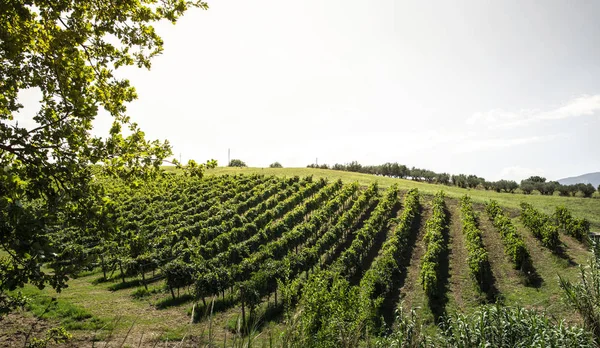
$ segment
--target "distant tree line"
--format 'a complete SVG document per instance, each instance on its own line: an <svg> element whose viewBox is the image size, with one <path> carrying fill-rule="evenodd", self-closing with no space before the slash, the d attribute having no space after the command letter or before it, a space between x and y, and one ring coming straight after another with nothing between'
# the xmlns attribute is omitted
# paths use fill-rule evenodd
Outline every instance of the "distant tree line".
<svg viewBox="0 0 600 348"><path fill-rule="evenodd" d="M437 173L433 171L414 167L410 168L405 165L395 163L387 163L380 165L372 165L364 166L356 161L344 164L337 163L331 166L324 164L320 165L314 164L307 165L308 168L328 169L362 173L414 180L415 181L453 186L464 188L477 188L499 192L514 193L518 188L525 194L530 194L535 190L544 195L553 195L556 191L562 196L574 196L579 192L585 197L591 197L596 190L591 184L585 184L563 185L555 181L551 181L547 182L545 177L533 176L524 180L519 184L515 181L509 180L488 181L481 177L474 175L459 174L453 175L446 173ZM600 185L598 188L600 192Z"/></svg>
<svg viewBox="0 0 600 348"><path fill-rule="evenodd" d="M551 195L558 191L561 196L574 196L577 192L581 192L584 197L591 197L596 190L593 185L580 183L571 185L563 185L555 181L546 181L546 178L538 176L533 176L523 181L522 179L520 187L524 194L531 194L533 190L537 190L543 195Z"/></svg>

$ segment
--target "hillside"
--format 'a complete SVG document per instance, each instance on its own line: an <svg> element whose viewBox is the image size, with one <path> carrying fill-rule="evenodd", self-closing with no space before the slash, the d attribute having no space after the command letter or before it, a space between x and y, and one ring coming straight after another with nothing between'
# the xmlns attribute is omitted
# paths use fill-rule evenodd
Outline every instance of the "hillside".
<svg viewBox="0 0 600 348"><path fill-rule="evenodd" d="M519 219L518 202L525 201L550 213L556 205L566 205L575 217L598 215L598 200L494 193L488 191L468 190L354 173L299 168L295 169L217 168L202 180L178 176L129 191L117 185L115 191L123 227L109 238L125 245L118 249L113 242L95 241L87 253L98 258L96 268L80 274L61 292L27 286L24 293L35 300L28 312L13 321L31 322L31 313L62 324L74 333L76 346L87 346L96 340L101 345L117 341L130 346L155 345L157 340L195 344L209 340L223 347L240 337L241 320L258 320L253 327L260 346L285 330L283 297L291 291L324 291L318 286L312 286L310 275L320 272L346 281L349 288L367 298L385 300L372 309L393 325L395 307L414 308L429 331L434 332L438 320L446 314L472 313L486 303L524 306L545 310L555 318L564 318L570 324L582 323L578 314L561 301L557 275L576 280L578 265L585 264L591 254L580 241L557 230L558 247L545 245L531 228ZM482 231L477 242L481 250L487 251L487 274L478 285L474 280L468 259L473 241L465 232L463 196L472 196L473 229ZM491 197L500 203L494 214L506 216L502 226L512 225L528 255L526 272L507 253L505 234L489 219L492 215L482 203ZM420 280L427 259L432 273L430 290L426 292ZM345 299L332 299L326 305L343 306ZM351 306L350 310L372 313L369 307ZM436 250L435 244L441 244L444 251L433 256L428 250ZM64 240L69 243L79 236L65 233ZM52 298L56 298L56 308L45 310ZM15 328L9 326L0 330L1 335Z"/></svg>
<svg viewBox="0 0 600 348"><path fill-rule="evenodd" d="M557 180L560 184L567 185L571 185L579 183L588 184L592 184L596 189L600 184L600 172L596 172L592 173L589 173L574 177L570 177Z"/></svg>
<svg viewBox="0 0 600 348"><path fill-rule="evenodd" d="M284 177L312 175L315 179L326 178L333 180L341 179L345 182L351 182L356 181L364 187L376 181L382 188L386 188L396 183L401 190L416 188L421 192L428 195L432 195L441 190L445 191L448 197L459 198L466 194L470 195L476 203L483 203L491 199L498 201L501 205L511 209L517 210L521 202L527 202L548 214L552 214L556 206L563 205L568 207L577 216L586 218L591 222L593 230L600 231L600 202L597 198L597 192L594 200L577 197L570 197L552 196L499 193L492 191L470 189L406 180L351 172L308 168L248 168L219 167L208 171L206 175L241 174L256 174L273 175Z"/></svg>

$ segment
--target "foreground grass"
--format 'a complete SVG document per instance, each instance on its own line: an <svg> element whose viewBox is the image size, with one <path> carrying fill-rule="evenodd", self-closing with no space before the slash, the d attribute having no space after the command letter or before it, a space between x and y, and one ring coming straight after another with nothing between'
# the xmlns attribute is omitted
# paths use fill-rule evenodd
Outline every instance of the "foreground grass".
<svg viewBox="0 0 600 348"><path fill-rule="evenodd" d="M482 203L490 199L496 200L502 206L512 209L518 209L521 202L529 203L548 214L554 213L555 207L563 205L570 209L575 216L587 218L591 223L593 230L600 232L600 200L596 198L565 197L500 193L492 191L473 189L466 189L450 186L431 184L409 180L378 176L374 175L332 170L307 168L246 168L220 167L207 171L206 175L243 174L255 174L272 175L284 177L301 176L307 176L311 175L316 179L323 177L332 180L341 179L345 182L352 182L356 181L365 186L377 181L382 189L384 189L394 184L398 185L401 190L407 190L411 188L418 188L421 193L432 195L443 189L448 197L459 198L467 194L471 196L474 202Z"/></svg>
<svg viewBox="0 0 600 348"><path fill-rule="evenodd" d="M120 289L116 291L110 290L121 281L96 283L96 280L101 277L101 272L96 272L74 279L69 280L68 287L59 293L48 287L41 290L29 284L19 291L31 299L27 306L28 314L48 321L64 327L73 333L76 340L87 341L110 341L127 336L126 344L137 346L140 341L147 343L156 340L173 341L175 337L180 339L187 334L190 319L186 312L189 303L177 307L158 309L156 305L161 299L166 298L167 293L158 293L162 288L163 280L151 285L151 294L138 300L135 295L141 288L135 287Z"/></svg>

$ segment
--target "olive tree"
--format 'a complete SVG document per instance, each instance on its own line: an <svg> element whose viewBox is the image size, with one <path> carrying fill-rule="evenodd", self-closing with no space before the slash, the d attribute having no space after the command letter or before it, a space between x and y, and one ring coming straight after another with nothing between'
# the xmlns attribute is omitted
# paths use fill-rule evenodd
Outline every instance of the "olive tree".
<svg viewBox="0 0 600 348"><path fill-rule="evenodd" d="M43 0L16 1L8 0L0 8L0 313L22 303L18 297L7 294L29 282L41 288L49 284L58 290L64 287L68 276L85 258L61 255L67 248L72 254L83 247L58 248L55 236L67 227L75 231L77 236L93 233L108 233L111 229L111 200L99 179L99 174L109 174L135 182L156 176L162 161L171 154L169 142L147 140L143 132L127 113L127 104L136 98L136 91L127 79L119 77L115 73L120 67L133 66L150 69L152 59L163 51L163 42L152 24L164 19L173 23L191 7L207 9L207 3L200 1L172 0L107 1ZM20 92L30 88L42 93L34 119L35 125L25 127L19 112L22 108ZM105 137L92 136L93 121L102 112L110 116L113 124ZM51 262L62 257L62 262Z"/></svg>
<svg viewBox="0 0 600 348"><path fill-rule="evenodd" d="M232 159L229 163L228 167L247 167L246 163L241 160L237 159Z"/></svg>

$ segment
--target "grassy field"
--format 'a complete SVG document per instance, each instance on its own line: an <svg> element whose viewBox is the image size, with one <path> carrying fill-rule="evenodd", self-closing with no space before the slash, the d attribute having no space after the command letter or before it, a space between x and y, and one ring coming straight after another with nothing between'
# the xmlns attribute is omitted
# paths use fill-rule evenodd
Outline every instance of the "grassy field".
<svg viewBox="0 0 600 348"><path fill-rule="evenodd" d="M490 199L496 200L502 206L513 209L518 209L521 202L529 203L548 214L552 214L556 206L563 205L572 210L575 216L588 218L592 225L592 230L600 232L600 198L591 198L549 196L500 193L493 191L460 188L452 186L439 185L394 178L384 177L367 174L322 169L302 168L242 168L220 167L207 171L207 175L240 174L258 174L282 176L288 177L295 176L306 176L311 175L315 178L325 177L334 180L341 179L345 182L351 182L356 181L365 186L373 182L378 182L382 188L386 188L393 184L397 184L401 190L416 188L421 192L430 196L443 189L449 197L459 198L466 194L470 195L474 202L482 203Z"/></svg>

